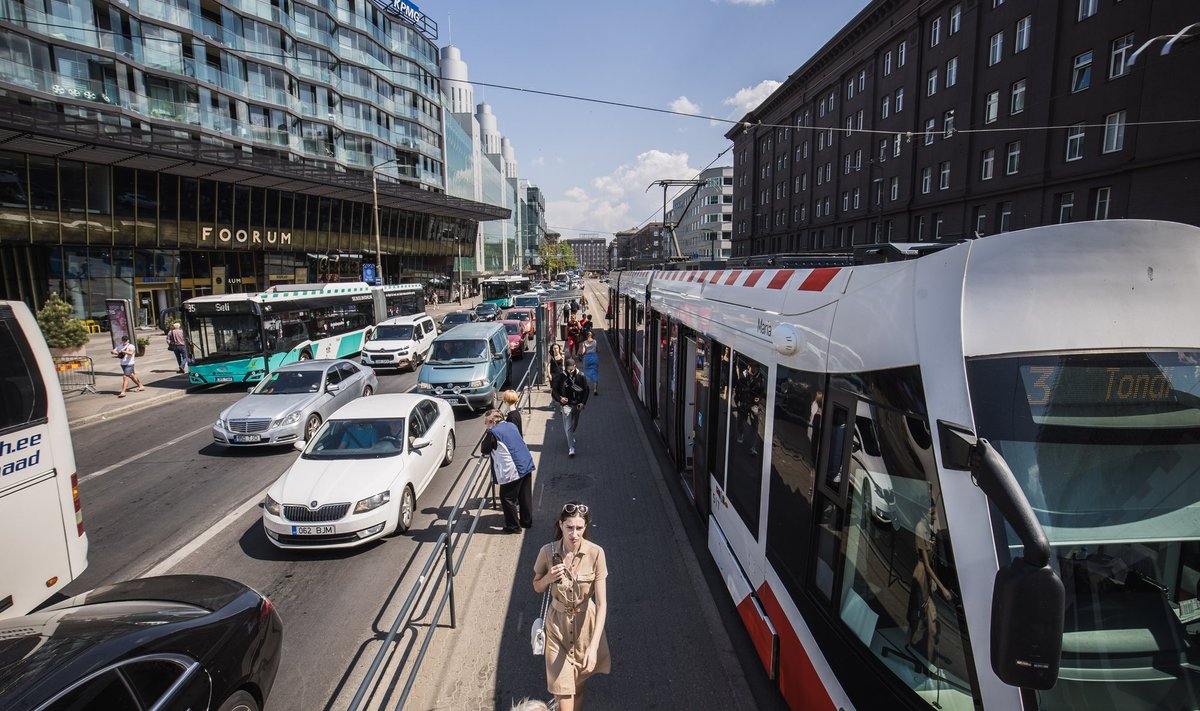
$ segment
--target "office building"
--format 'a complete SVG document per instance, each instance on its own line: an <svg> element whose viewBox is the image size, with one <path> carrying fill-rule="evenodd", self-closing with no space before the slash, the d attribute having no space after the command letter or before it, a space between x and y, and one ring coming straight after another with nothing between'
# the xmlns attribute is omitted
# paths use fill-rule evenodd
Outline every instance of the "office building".
<svg viewBox="0 0 1200 711"><path fill-rule="evenodd" d="M575 256L577 266L586 271L599 271L607 269L608 260L607 255L606 240L598 235L585 235L577 238L569 238L563 241L572 249Z"/></svg>
<svg viewBox="0 0 1200 711"><path fill-rule="evenodd" d="M695 260L727 259L730 255L731 243L733 196L733 167L713 167L702 171L697 178L697 185L688 188L673 199L666 220L674 226L682 257Z"/></svg>

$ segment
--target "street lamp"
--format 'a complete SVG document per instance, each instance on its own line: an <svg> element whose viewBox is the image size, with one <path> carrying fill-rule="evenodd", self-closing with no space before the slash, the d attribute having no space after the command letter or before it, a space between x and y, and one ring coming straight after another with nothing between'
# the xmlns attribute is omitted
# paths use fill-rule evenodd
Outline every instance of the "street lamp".
<svg viewBox="0 0 1200 711"><path fill-rule="evenodd" d="M371 172L373 201L373 218L374 232L376 247L376 268L377 280L381 283L385 283L381 252L381 241L378 196L377 177L377 170L400 159L393 158L374 165Z"/></svg>

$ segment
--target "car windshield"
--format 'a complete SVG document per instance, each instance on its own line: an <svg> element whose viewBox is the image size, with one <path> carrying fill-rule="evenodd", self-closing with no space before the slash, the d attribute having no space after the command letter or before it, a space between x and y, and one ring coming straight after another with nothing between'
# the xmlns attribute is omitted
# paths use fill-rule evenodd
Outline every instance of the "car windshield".
<svg viewBox="0 0 1200 711"><path fill-rule="evenodd" d="M496 313L499 309L495 304L491 304L485 303L486 304L481 304L476 307L476 313Z"/></svg>
<svg viewBox="0 0 1200 711"><path fill-rule="evenodd" d="M1030 356L971 360L967 367L978 436L991 440L1007 462L1045 532L1052 549L1051 561L1067 591L1060 677L1052 690L1039 692L1039 709L1086 708L1139 711L1200 708L1200 688L1195 671L1200 660L1200 445L1200 351ZM1010 528L1000 524L996 535L1008 556L1020 556L1020 543Z"/></svg>
<svg viewBox="0 0 1200 711"><path fill-rule="evenodd" d="M505 319L525 321L530 319L530 314L525 311L510 311L505 314Z"/></svg>
<svg viewBox="0 0 1200 711"><path fill-rule="evenodd" d="M469 322L471 318L470 314L463 312L455 312L445 316L442 323L446 325L453 324L459 324Z"/></svg>
<svg viewBox="0 0 1200 711"><path fill-rule="evenodd" d="M324 371L316 370L284 370L271 373L258 384L252 392L257 395L288 395L314 393L319 391Z"/></svg>
<svg viewBox="0 0 1200 711"><path fill-rule="evenodd" d="M487 341L480 339L470 340L439 340L435 341L431 350L429 361L434 362L470 362L488 359L488 352Z"/></svg>
<svg viewBox="0 0 1200 711"><path fill-rule="evenodd" d="M375 331L370 340L392 341L395 340L412 340L413 336L413 325L379 325Z"/></svg>
<svg viewBox="0 0 1200 711"><path fill-rule="evenodd" d="M330 420L323 426L305 449L302 457L306 459L370 459L396 456L404 451L405 417L372 419Z"/></svg>
<svg viewBox="0 0 1200 711"><path fill-rule="evenodd" d="M508 335L520 335L520 325L516 323L503 323L505 330Z"/></svg>

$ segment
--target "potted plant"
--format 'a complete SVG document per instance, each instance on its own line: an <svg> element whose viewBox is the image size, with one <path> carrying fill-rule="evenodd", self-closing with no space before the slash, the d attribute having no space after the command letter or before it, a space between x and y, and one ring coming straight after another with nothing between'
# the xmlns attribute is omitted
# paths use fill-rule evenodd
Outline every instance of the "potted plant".
<svg viewBox="0 0 1200 711"><path fill-rule="evenodd" d="M150 337L138 336L136 339L136 350L135 352L137 357L141 357L145 355L146 350L150 343Z"/></svg>
<svg viewBox="0 0 1200 711"><path fill-rule="evenodd" d="M36 315L36 320L51 351L56 357L85 355L85 347L90 339L86 326L78 319L74 317L71 305L61 299L56 292L52 292L43 307Z"/></svg>

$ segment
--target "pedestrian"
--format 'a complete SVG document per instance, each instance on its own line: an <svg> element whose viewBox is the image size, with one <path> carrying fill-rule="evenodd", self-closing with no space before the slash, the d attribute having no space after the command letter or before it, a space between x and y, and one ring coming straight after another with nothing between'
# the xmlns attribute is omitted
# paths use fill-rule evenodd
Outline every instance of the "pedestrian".
<svg viewBox="0 0 1200 711"><path fill-rule="evenodd" d="M480 452L491 457L493 478L500 487L499 493L505 522L503 532L516 533L532 526L532 474L535 468L531 454L519 431L513 423L506 421L503 413L496 408L485 413L485 425L487 429L480 444Z"/></svg>
<svg viewBox="0 0 1200 711"><path fill-rule="evenodd" d="M573 313L566 327L567 352L572 356L578 355L577 349L580 341L581 331L580 323Z"/></svg>
<svg viewBox="0 0 1200 711"><path fill-rule="evenodd" d="M176 355L178 367L178 373L188 373L188 362L189 354L185 336L180 323L175 321L167 335L168 349Z"/></svg>
<svg viewBox="0 0 1200 711"><path fill-rule="evenodd" d="M523 420L518 403L520 398L519 393L513 390L507 390L500 393L500 398L506 407L507 411L505 416L505 420L515 425L519 433L523 435Z"/></svg>
<svg viewBox="0 0 1200 711"><path fill-rule="evenodd" d="M119 399L126 397L126 391L130 380L137 385L137 391L141 392L145 389L135 371L136 348L128 336L121 336L121 345L111 351L113 355L119 356L122 373L121 389L118 395Z"/></svg>
<svg viewBox="0 0 1200 711"><path fill-rule="evenodd" d="M598 343L594 338L593 330L589 329L586 333L580 347L582 353L583 367L586 377L591 386L593 395L598 395L598 374L599 366Z"/></svg>
<svg viewBox="0 0 1200 711"><path fill-rule="evenodd" d="M549 374L549 379L552 384L564 368L564 355L562 346L558 343L553 343L550 347L550 351L548 360Z"/></svg>
<svg viewBox="0 0 1200 711"><path fill-rule="evenodd" d="M594 325L589 314L584 314L580 322L581 336L581 340L586 340L587 335L594 329Z"/></svg>
<svg viewBox="0 0 1200 711"><path fill-rule="evenodd" d="M589 506L578 501L570 501L561 508L554 532L554 541L540 548L534 567L533 588L539 593L550 591L551 602L545 616L545 665L549 692L554 695L559 711L581 711L585 683L593 674L610 673L611 661L605 632L607 613L607 568L604 550L586 538L590 522Z"/></svg>
<svg viewBox="0 0 1200 711"><path fill-rule="evenodd" d="M576 316L580 312L581 308L579 301L573 299L570 303L570 311L572 316Z"/></svg>
<svg viewBox="0 0 1200 711"><path fill-rule="evenodd" d="M585 293L581 293L580 300L580 304L582 309L586 309L588 306L588 300Z"/></svg>
<svg viewBox="0 0 1200 711"><path fill-rule="evenodd" d="M576 453L575 442L575 432L577 431L580 415L587 401L589 392L587 379L577 370L575 360L569 357L564 360L564 369L552 383L552 395L560 405L563 417L563 425L568 447L568 457L574 457Z"/></svg>
<svg viewBox="0 0 1200 711"><path fill-rule="evenodd" d="M433 290L432 301L434 306L439 306L439 294L437 290Z"/></svg>

